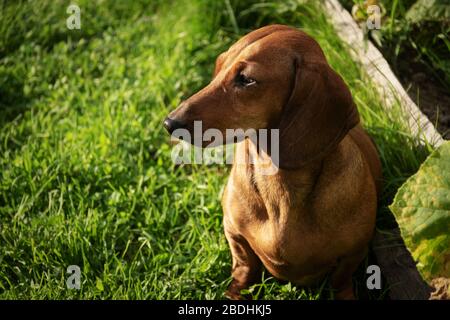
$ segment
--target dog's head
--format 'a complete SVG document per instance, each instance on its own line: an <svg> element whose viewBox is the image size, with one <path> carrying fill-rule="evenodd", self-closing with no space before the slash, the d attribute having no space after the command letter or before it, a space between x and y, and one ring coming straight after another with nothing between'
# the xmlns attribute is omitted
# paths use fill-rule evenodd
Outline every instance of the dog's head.
<svg viewBox="0 0 450 320"><path fill-rule="evenodd" d="M218 129L225 135L225 129L280 129L279 141L280 167L288 169L295 168L321 157L338 144L351 128L359 122L359 117L349 90L340 76L331 69L318 43L302 31L287 26L271 25L254 31L245 36L217 58L212 81L204 88L186 100L166 118L164 125L171 134L176 129L182 128L192 131L194 121L202 121L202 131L212 128Z"/></svg>

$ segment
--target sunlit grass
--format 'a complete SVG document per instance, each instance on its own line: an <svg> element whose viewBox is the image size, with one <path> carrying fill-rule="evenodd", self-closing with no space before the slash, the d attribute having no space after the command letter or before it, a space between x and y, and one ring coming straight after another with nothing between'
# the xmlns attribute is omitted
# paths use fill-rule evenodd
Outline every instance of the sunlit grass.
<svg viewBox="0 0 450 320"><path fill-rule="evenodd" d="M398 107L386 112L370 81L351 59L325 18L315 4L298 5L299 1L287 1L281 4L246 1L198 1L143 1L127 8L127 16L123 17L123 2L109 1L93 6L87 1L79 1L86 29L71 31L65 29L65 2L27 2L17 4L19 9L4 10L4 15L12 15L18 10L24 14L32 3L34 16L27 18L30 23L47 19L50 13L57 24L37 24L32 37L24 35L29 28L10 18L1 20L2 30L11 30L1 39L4 46L0 62L0 298L63 299L67 298L176 299L219 299L229 282L231 257L222 230L220 195L229 169L223 166L175 166L171 163L169 138L162 128L161 121L177 104L209 81L216 56L242 34L264 24L283 23L301 27L319 41L331 64L343 77L351 89L362 116L364 125L376 141L382 158L386 182L379 222L380 228L389 223L389 213L386 207L400 184L416 170L429 151L417 149ZM259 298L312 299L332 296L325 285L306 290L277 282L265 274L262 284L251 290ZM80 265L82 274L81 290L68 290L65 285L66 269L70 265ZM359 272L355 280L364 284L364 272Z"/></svg>

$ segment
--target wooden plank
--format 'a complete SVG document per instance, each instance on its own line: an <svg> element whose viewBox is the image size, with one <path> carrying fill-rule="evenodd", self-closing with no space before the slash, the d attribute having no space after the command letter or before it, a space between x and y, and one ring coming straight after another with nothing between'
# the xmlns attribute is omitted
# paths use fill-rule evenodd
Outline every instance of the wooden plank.
<svg viewBox="0 0 450 320"><path fill-rule="evenodd" d="M421 111L408 95L401 84L392 71L389 65L377 48L369 41L364 41L364 33L358 25L353 19L349 12L342 7L338 0L325 0L324 5L325 11L333 25L336 32L343 42L347 44L350 49L350 53L355 61L360 63L385 101L385 106L388 108L398 101L404 110L409 125L414 135L422 142L426 141L436 147L443 143L443 139L429 120Z"/></svg>

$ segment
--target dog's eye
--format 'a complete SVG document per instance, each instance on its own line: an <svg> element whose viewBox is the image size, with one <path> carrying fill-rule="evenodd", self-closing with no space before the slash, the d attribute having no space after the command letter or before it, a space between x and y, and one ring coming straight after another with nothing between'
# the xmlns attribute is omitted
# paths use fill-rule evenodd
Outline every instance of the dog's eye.
<svg viewBox="0 0 450 320"><path fill-rule="evenodd" d="M245 87L255 84L256 82L255 80L249 77L248 77L241 73L239 73L236 77L235 81L237 85Z"/></svg>

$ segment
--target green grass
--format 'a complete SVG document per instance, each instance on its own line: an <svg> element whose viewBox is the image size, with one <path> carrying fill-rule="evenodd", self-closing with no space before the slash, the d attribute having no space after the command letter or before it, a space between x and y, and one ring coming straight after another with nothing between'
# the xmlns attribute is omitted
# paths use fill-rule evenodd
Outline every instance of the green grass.
<svg viewBox="0 0 450 320"><path fill-rule="evenodd" d="M220 299L230 279L230 253L222 230L220 196L229 168L224 166L175 166L171 163L169 138L160 124L170 110L209 81L216 56L244 33L264 24L283 23L301 27L318 40L332 65L344 78L351 89L364 121L364 125L376 141L381 154L386 182L378 222L378 228L386 228L393 222L387 207L400 184L416 170L431 149L417 148L416 139L412 138L398 105L387 113L369 80L352 60L323 15L313 2L301 5L296 1L287 1L282 4L258 1L140 1L132 6L126 1L105 1L94 5L87 1L77 1L81 9L82 30L65 30L65 9L69 2L37 1L2 4L0 58L0 299L65 299ZM315 289L305 289L277 282L266 273L262 284L251 289L255 297L269 299L312 299L333 297L325 283ZM68 290L65 285L66 269L69 265L80 265L82 273L81 290ZM354 278L360 287L365 283L364 265Z"/></svg>

